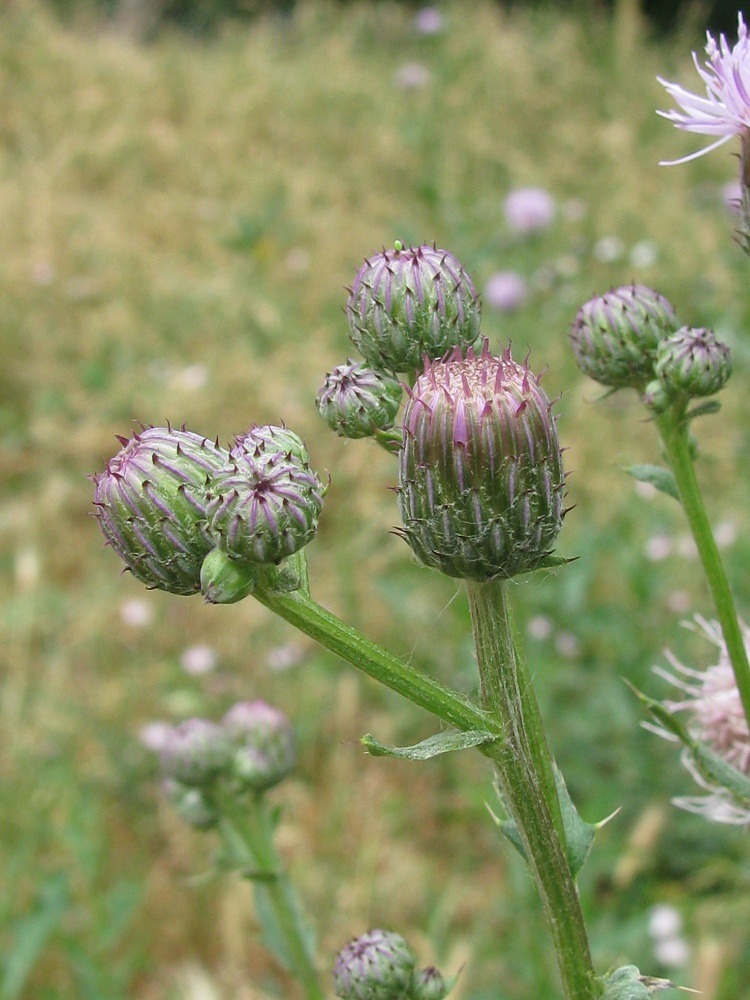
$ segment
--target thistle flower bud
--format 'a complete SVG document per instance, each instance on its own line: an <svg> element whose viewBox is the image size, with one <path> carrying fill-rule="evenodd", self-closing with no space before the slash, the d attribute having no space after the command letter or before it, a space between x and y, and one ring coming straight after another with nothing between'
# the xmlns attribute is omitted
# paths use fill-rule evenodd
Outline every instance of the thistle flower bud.
<svg viewBox="0 0 750 1000"><path fill-rule="evenodd" d="M230 756L230 742L222 727L203 718L190 718L172 728L161 749L161 767L164 777L188 787L198 787L208 784L226 770Z"/></svg>
<svg viewBox="0 0 750 1000"><path fill-rule="evenodd" d="M350 292L346 308L352 341L373 368L393 372L411 372L420 367L422 357L438 358L457 345L463 348L475 342L479 335L480 305L474 286L459 262L449 252L425 245L403 249L399 242L394 249L385 250L366 260L356 277Z"/></svg>
<svg viewBox="0 0 750 1000"><path fill-rule="evenodd" d="M732 371L731 357L728 346L717 339L713 331L709 329L684 326L657 346L656 373L668 388L696 397L713 395L726 385Z"/></svg>
<svg viewBox="0 0 750 1000"><path fill-rule="evenodd" d="M234 776L243 787L259 792L278 784L291 772L296 762L295 736L293 728L284 714L261 700L236 703L223 718L222 726L233 748L231 769Z"/></svg>
<svg viewBox="0 0 750 1000"><path fill-rule="evenodd" d="M416 960L405 939L399 934L376 929L366 933L348 943L337 956L333 974L335 995L343 1000L403 1000L411 995L409 991Z"/></svg>
<svg viewBox="0 0 750 1000"><path fill-rule="evenodd" d="M570 334L572 347L579 368L596 381L613 388L630 387L641 389L653 378L657 345L677 330L680 324L670 303L661 295L645 286L635 284L612 290L604 295L595 297L579 309Z"/></svg>
<svg viewBox="0 0 750 1000"><path fill-rule="evenodd" d="M280 427L272 425L256 425L244 434L235 438L235 444L229 453L232 458L241 458L248 453L257 459L263 457L274 456L281 453L287 457L293 457L304 463L309 463L309 455L303 441L297 434L285 427Z"/></svg>
<svg viewBox="0 0 750 1000"><path fill-rule="evenodd" d="M213 476L228 460L228 452L201 436L184 430L150 427L134 435L132 439L118 438L124 447L109 461L103 473L94 475L96 515L105 538L136 578L148 586L181 595L195 594L200 588L200 569L204 558L214 545L206 533L205 519L208 484Z"/></svg>
<svg viewBox="0 0 750 1000"><path fill-rule="evenodd" d="M210 534L230 557L246 562L276 564L308 544L315 535L322 506L324 487L296 446L289 446L291 432L283 431L284 442L279 450L275 450L272 441L260 445L257 440L240 439L233 449L230 463L214 477L206 512ZM282 431L277 428L264 430Z"/></svg>
<svg viewBox="0 0 750 1000"><path fill-rule="evenodd" d="M403 391L399 382L383 373L369 369L365 363L351 360L337 367L328 374L316 400L318 411L330 428L343 437L354 439L372 436L377 430L387 430L392 428L401 402Z"/></svg>
<svg viewBox="0 0 750 1000"><path fill-rule="evenodd" d="M433 965L414 973L410 997L414 1000L443 1000L449 994L452 984L446 982L441 972Z"/></svg>
<svg viewBox="0 0 750 1000"><path fill-rule="evenodd" d="M549 553L563 522L564 469L550 402L526 364L516 364L507 349L499 359L491 354L485 341L478 357L470 347L464 359L457 349L449 359L428 364L411 391L403 420L404 441L400 456L399 502L404 536L420 561L451 576L477 580L512 576L537 568Z"/></svg>
<svg viewBox="0 0 750 1000"><path fill-rule="evenodd" d="M207 555L202 564L200 578L201 591L208 604L231 604L243 599L253 592L259 580L259 566L232 557L217 547Z"/></svg>
<svg viewBox="0 0 750 1000"><path fill-rule="evenodd" d="M185 823L195 829L204 830L210 829L217 825L219 817L217 810L207 801L203 793L199 788L189 787L171 779L165 779L163 785L164 791L168 799L178 812Z"/></svg>

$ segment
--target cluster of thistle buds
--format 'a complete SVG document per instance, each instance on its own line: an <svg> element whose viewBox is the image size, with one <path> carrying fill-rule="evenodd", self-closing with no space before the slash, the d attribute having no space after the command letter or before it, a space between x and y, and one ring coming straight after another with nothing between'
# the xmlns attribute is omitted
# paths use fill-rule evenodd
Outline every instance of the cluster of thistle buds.
<svg viewBox="0 0 750 1000"><path fill-rule="evenodd" d="M571 344L579 368L596 381L613 389L632 387L638 391L645 405L656 413L662 413L673 406L684 406L690 399L712 396L724 387L732 372L730 351L727 345L718 339L712 330L683 325L669 302L660 294L645 286L633 284L612 290L589 301L580 308L571 329Z"/></svg>
<svg viewBox="0 0 750 1000"><path fill-rule="evenodd" d="M374 929L350 941L338 954L334 967L334 987L336 996L345 1000L443 1000L454 986L455 977L448 982L434 965L417 970L416 957L404 938L396 932Z"/></svg>
<svg viewBox="0 0 750 1000"><path fill-rule="evenodd" d="M187 824L199 829L209 829L217 824L224 797L241 798L260 794L281 782L294 768L296 761L294 730L284 714L264 701L256 700L236 703L218 723L202 718L192 718L167 729L160 745L160 767L165 793Z"/></svg>
<svg viewBox="0 0 750 1000"><path fill-rule="evenodd" d="M105 471L94 476L96 516L106 540L136 578L148 586L184 596L201 592L210 603L231 603L250 594L261 577L308 544L316 534L325 488L311 467L303 440L287 428L271 426L255 427L237 439L230 451L196 433L170 427L146 427L129 439L119 438L123 448L108 462Z"/></svg>

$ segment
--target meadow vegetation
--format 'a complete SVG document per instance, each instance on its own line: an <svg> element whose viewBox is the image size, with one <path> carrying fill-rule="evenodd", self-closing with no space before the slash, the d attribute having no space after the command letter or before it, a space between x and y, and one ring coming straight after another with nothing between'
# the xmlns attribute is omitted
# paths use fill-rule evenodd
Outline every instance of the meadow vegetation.
<svg viewBox="0 0 750 1000"><path fill-rule="evenodd" d="M414 32L410 11L388 4L341 6L301 3L294 17L228 25L209 41L166 32L146 46L85 25L61 27L41 4L20 2L0 9L0 256L1 688L0 697L0 999L143 1000L293 997L293 988L257 939L249 887L211 875L211 839L185 830L160 798L153 756L138 739L148 722L221 715L235 699L260 697L284 709L300 734L300 767L276 793L283 806L279 843L330 959L346 940L372 926L394 927L448 972L465 965L455 996L461 1000L553 998L556 979L532 885L486 815L491 775L479 755L453 755L420 765L365 757L357 740L366 732L399 746L431 735L434 724L303 640L251 600L221 608L144 589L121 570L92 521L89 480L138 422L182 425L225 442L255 422L285 422L306 439L315 466L333 475L318 536L308 553L317 598L388 648L469 691L476 683L465 596L455 583L418 567L396 535L395 462L369 442L345 442L327 431L313 404L324 373L353 354L341 306L363 256L393 242L434 242L457 255L481 289L494 272L513 268L530 283L530 300L512 314L484 309L483 327L493 346L530 354L559 413L572 503L558 551L578 560L517 590L518 612L552 745L581 813L591 821L621 810L600 836L581 883L598 968L626 960L702 990L704 1000L750 999L750 873L746 833L674 810L668 799L693 788L672 747L640 728L642 712L622 678L661 698L667 686L651 672L667 647L695 666L712 662L713 650L679 621L712 610L677 506L637 488L622 467L658 458L655 435L634 398L622 393L604 402L574 366L566 333L581 301L634 278L662 291L691 325L713 325L732 346L736 371L718 416L696 427L703 456L699 468L742 613L750 615L748 363L748 263L735 243L722 188L736 176L736 160L728 151L680 168L657 166L696 147L654 115L665 99L655 75L685 79L700 38L686 33L655 43L625 2L610 19L504 10L490 2L444 4L444 31L427 37ZM526 184L547 188L558 204L555 222L533 238L511 233L502 214L505 195ZM682 968L660 966L647 928L650 908L666 901L682 912L690 955ZM208 673L190 672L190 652L206 645L217 663Z"/></svg>

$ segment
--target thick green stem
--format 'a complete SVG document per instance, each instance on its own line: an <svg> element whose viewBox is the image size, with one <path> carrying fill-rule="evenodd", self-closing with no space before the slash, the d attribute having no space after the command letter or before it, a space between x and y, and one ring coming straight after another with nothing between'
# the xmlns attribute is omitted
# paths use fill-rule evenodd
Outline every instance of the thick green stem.
<svg viewBox="0 0 750 1000"><path fill-rule="evenodd" d="M493 581L486 583L468 582L468 590L482 687L483 707L499 721L504 734L502 739L491 745L486 753L496 761L499 783L509 812L516 824L529 866L535 878L551 932L566 1000L593 1000L602 994L601 981L595 976L584 922L577 891L567 858L565 834L556 790L552 760L546 741L528 669L515 641L504 581Z"/></svg>
<svg viewBox="0 0 750 1000"><path fill-rule="evenodd" d="M461 731L483 730L499 737L501 730L492 717L458 694L384 650L316 603L302 590L285 593L274 592L269 589L260 589L253 595L263 604L319 643L368 675Z"/></svg>
<svg viewBox="0 0 750 1000"><path fill-rule="evenodd" d="M684 408L670 410L656 419L668 459L712 595L745 714L750 726L750 664L732 593L705 508L695 471L689 436L689 427Z"/></svg>
<svg viewBox="0 0 750 1000"><path fill-rule="evenodd" d="M219 828L232 865L244 871L249 878L257 880L272 912L277 934L281 940L290 973L302 984L307 1000L325 1000L326 995L320 983L310 943L310 935L302 917L300 908L292 886L277 856L273 841L273 826L264 797L257 795L248 808L239 809L236 800L229 796L216 803L221 814Z"/></svg>

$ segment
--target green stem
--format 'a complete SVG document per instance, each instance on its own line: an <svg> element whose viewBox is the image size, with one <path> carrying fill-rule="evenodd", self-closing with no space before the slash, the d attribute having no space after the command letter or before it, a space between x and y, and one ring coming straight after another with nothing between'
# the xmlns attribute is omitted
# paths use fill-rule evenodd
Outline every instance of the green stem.
<svg viewBox="0 0 750 1000"><path fill-rule="evenodd" d="M499 782L509 812L516 824L528 863L535 878L552 935L565 998L569 1000L592 1000L601 995L602 987L594 972L585 926L575 883L567 860L564 827L554 779L554 771L528 669L515 641L504 580L484 583L467 582L482 689L483 707L495 716L503 731L503 738L490 746L487 752L496 762Z"/></svg>
<svg viewBox="0 0 750 1000"><path fill-rule="evenodd" d="M319 605L303 590L281 593L259 588L253 595L263 604L319 643L368 675L461 731L484 730L497 736L501 735L501 729L492 717L455 692L386 651Z"/></svg>
<svg viewBox="0 0 750 1000"><path fill-rule="evenodd" d="M706 511L696 474L690 444L689 425L685 415L685 407L671 409L657 418L657 423L668 459L712 595L745 714L750 726L750 664L732 593Z"/></svg>
<svg viewBox="0 0 750 1000"><path fill-rule="evenodd" d="M300 981L308 1000L325 1000L326 995L320 984L310 943L310 937L291 883L280 863L273 842L273 826L264 797L260 794L255 796L248 808L239 809L236 800L227 794L216 803L220 814L219 828L232 864L246 873L247 877L257 882L259 890L265 893L276 925L276 930L282 942L290 973Z"/></svg>

